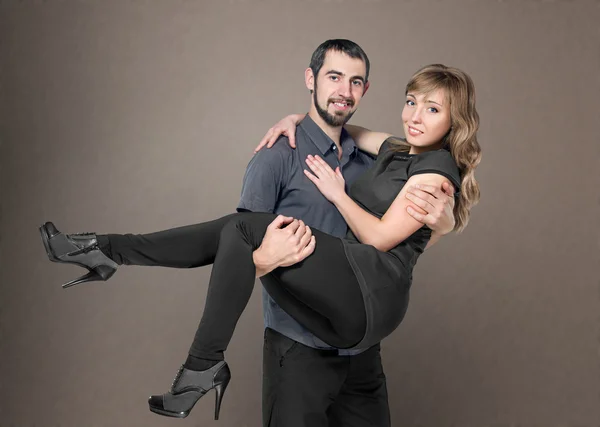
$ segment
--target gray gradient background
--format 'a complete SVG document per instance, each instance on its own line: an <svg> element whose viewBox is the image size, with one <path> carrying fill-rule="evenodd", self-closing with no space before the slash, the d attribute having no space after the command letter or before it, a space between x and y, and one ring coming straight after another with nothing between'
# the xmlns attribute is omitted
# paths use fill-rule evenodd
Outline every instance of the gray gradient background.
<svg viewBox="0 0 600 427"><path fill-rule="evenodd" d="M326 38L345 37L360 43L372 60L372 85L352 123L399 134L404 85L411 74L425 63L442 62L465 69L476 81L484 158L477 174L483 196L465 233L446 237L423 257L416 269L410 309L401 327L382 344L394 426L448 426L597 427L600 423L598 231L599 138L596 130L600 87L600 8L593 1L456 1L449 5L436 1L160 1L0 1L1 96L0 339L0 426L212 426L213 393L201 400L187 420L170 420L148 412L147 395L166 391L187 350L202 310L210 268L183 270L123 267L108 283L93 283L62 291L60 284L84 272L77 267L49 263L38 236L38 224L51 219L64 231L147 232L205 220L233 211L237 203L244 169L263 133L286 113L307 111L309 98L302 76L314 48ZM226 355L234 375L225 399L220 426L259 426L262 331L260 292L258 285Z"/></svg>

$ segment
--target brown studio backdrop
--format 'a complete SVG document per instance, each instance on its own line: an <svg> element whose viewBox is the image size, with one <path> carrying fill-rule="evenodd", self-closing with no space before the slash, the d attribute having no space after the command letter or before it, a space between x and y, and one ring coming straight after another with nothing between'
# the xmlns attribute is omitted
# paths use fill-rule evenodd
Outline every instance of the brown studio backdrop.
<svg viewBox="0 0 600 427"><path fill-rule="evenodd" d="M490 2L310 1L146 1L119 2L81 1L7 2L0 3L1 92L0 341L0 426L164 426L173 422L148 412L146 396L165 390L184 358L202 311L210 269L121 268L109 282L84 285L63 292L59 284L82 272L78 268L48 263L36 227L50 219L66 231L147 232L206 220L232 211L237 203L244 169L259 138L283 114L306 111L309 101L302 74L315 47L326 38L347 37L361 44L372 61L371 87L352 123L399 134L404 85L411 74L424 63L443 62L469 71L477 85L484 159L477 173L483 196L465 233L447 237L422 257L417 267L408 315L399 329L382 344L394 426L596 426L600 423L598 246L598 133L591 130L597 113L599 10L597 2ZM226 355L234 374L224 402L221 426L259 426L262 331L260 292L258 285ZM211 425L213 395L202 399L181 426Z"/></svg>

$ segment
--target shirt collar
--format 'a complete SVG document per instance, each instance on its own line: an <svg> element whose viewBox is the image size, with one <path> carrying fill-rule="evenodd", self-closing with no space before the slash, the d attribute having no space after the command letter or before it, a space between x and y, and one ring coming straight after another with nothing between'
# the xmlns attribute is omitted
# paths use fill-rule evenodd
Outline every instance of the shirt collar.
<svg viewBox="0 0 600 427"><path fill-rule="evenodd" d="M321 152L324 156L335 147L334 141L313 121L311 117L307 114L299 125ZM348 132L343 128L340 137L340 144L345 156L349 156L356 153L357 149L355 142Z"/></svg>

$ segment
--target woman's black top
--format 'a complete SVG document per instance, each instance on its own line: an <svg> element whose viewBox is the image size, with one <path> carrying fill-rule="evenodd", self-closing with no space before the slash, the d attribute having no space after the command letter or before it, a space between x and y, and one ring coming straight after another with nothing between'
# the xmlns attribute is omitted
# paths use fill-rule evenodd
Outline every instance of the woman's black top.
<svg viewBox="0 0 600 427"><path fill-rule="evenodd" d="M407 308L413 268L431 236L431 230L424 226L395 247L386 252L379 251L371 245L361 244L350 230L343 241L347 257L359 281L364 298L367 317L367 328L364 339L353 348L366 348L378 342L395 330L403 318ZM348 192L349 196L363 208L378 218L383 216L411 176L423 173L436 173L445 176L454 186L458 195L461 180L459 170L450 153L444 149L413 155L395 150L397 138L389 138L381 145L375 164L353 183Z"/></svg>

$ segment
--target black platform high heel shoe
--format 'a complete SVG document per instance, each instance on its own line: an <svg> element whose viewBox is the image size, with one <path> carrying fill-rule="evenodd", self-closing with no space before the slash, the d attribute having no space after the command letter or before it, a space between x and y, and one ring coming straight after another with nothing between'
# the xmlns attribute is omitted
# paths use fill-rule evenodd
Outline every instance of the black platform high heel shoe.
<svg viewBox="0 0 600 427"><path fill-rule="evenodd" d="M92 233L69 234L63 234L56 228L52 222L47 222L39 228L44 246L50 260L54 262L75 264L85 268L90 272L61 286L65 288L81 283L93 281L107 281L117 270L118 264L105 255L99 248L96 235Z"/></svg>
<svg viewBox="0 0 600 427"><path fill-rule="evenodd" d="M214 388L216 392L215 409L214 419L218 421L222 398L231 377L230 369L225 361L221 361L209 369L202 371L196 371L190 370L181 366L174 380L170 391L161 395L152 395L148 400L150 411L161 415L179 418L183 418L187 417L197 401L210 390Z"/></svg>

